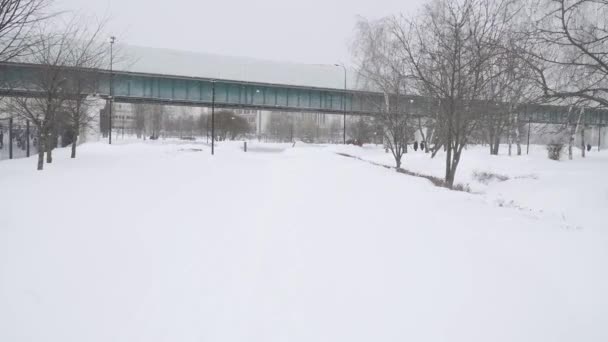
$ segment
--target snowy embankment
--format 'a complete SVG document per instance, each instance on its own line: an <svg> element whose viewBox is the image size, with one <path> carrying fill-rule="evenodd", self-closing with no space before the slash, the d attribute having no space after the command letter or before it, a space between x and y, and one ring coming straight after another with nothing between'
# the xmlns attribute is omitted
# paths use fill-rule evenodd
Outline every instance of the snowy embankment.
<svg viewBox="0 0 608 342"><path fill-rule="evenodd" d="M589 173L605 170L606 159L570 168L566 162L551 170L545 170L541 158L527 157L537 170L515 166L508 176L534 174L538 177L516 179L485 187L485 194L468 194L435 187L426 180L408 176L333 153L340 148L328 147L251 144L249 153L243 153L237 144L221 143L214 158L205 144L164 144L156 143L115 146L88 144L80 147L78 160L68 159L69 150L57 150L55 163L42 172L34 171L35 159L0 162L0 328L0 341L409 341L608 341L608 232L601 222L606 222L606 182L602 177L595 188L569 186L563 191L554 187L572 178L587 184ZM542 213L497 204L492 191L529 192L532 207L546 193L546 204L574 202L567 213L587 214L582 205L594 197L605 210L589 213L589 223ZM361 151L365 158L387 158L379 149ZM460 175L476 168L466 152ZM489 161L491 170L501 173L503 161ZM408 154L404 166L424 165Z"/></svg>
<svg viewBox="0 0 608 342"><path fill-rule="evenodd" d="M595 150L588 152L586 158L580 157L580 150L575 149L574 160L569 161L564 154L562 161L548 160L545 146L531 145L530 154L526 156L525 145L522 156L514 156L508 157L506 145L501 147L501 155L491 157L487 147L473 146L464 151L456 176L456 183L468 186L475 193L482 194L484 198L496 205L518 208L538 214L552 216L575 228L597 229L603 231L608 230L608 182L604 179L608 173L608 150L599 152ZM422 152L410 150L408 154L404 154L402 167L407 170L427 175L443 178L445 174L445 154L439 152L434 159ZM349 154L365 160L385 165L394 166L393 154L385 153L382 146L368 145L362 147L337 145L328 148L332 151Z"/></svg>

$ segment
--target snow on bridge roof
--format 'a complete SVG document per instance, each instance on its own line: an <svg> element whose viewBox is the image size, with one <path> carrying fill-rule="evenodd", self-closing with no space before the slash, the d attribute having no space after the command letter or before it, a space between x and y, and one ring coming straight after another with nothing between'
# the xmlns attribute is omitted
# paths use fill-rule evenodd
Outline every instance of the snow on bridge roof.
<svg viewBox="0 0 608 342"><path fill-rule="evenodd" d="M213 78L265 83L285 84L303 86L344 89L344 73L343 68L330 64L304 64L270 61L246 57L238 57L167 49L143 47L130 45L121 45L119 48L122 61L116 62L114 66L115 70L143 73L206 78ZM355 73L349 69L347 76L347 85L351 90L356 83Z"/></svg>

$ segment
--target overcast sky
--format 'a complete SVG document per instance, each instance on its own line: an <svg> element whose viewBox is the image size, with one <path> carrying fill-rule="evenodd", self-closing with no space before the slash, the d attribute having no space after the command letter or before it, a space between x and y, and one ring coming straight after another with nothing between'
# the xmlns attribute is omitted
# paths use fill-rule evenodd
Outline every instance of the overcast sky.
<svg viewBox="0 0 608 342"><path fill-rule="evenodd" d="M350 62L349 42L353 37L353 29L358 16L376 18L396 13L414 11L423 0L343 0L339 1L323 0L211 0L56 0L57 9L81 11L101 16L107 13L111 18L111 31L124 43L153 47L168 48L281 61L305 63L323 63Z"/></svg>

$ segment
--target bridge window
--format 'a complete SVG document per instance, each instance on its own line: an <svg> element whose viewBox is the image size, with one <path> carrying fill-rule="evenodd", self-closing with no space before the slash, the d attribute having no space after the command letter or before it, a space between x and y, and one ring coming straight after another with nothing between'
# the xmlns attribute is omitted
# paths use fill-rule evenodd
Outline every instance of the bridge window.
<svg viewBox="0 0 608 342"><path fill-rule="evenodd" d="M291 107L298 107L299 105L299 94L303 91L299 89L292 89L289 91L288 100L288 105Z"/></svg>
<svg viewBox="0 0 608 342"><path fill-rule="evenodd" d="M200 91L201 95L200 93L201 100L207 102L211 102L212 98L212 83L208 81L202 81L199 83L199 87L201 87Z"/></svg>
<svg viewBox="0 0 608 342"><path fill-rule="evenodd" d="M238 85L234 84L230 84L226 86L227 91L228 101L230 103L236 104L240 104L241 102L241 87Z"/></svg>
<svg viewBox="0 0 608 342"><path fill-rule="evenodd" d="M310 108L310 92L307 90L302 90L298 92L300 93L299 106L302 108Z"/></svg>
<svg viewBox="0 0 608 342"><path fill-rule="evenodd" d="M309 97L310 95L309 103L310 101L310 108L319 109L321 109L321 92L317 91L311 91Z"/></svg>
<svg viewBox="0 0 608 342"><path fill-rule="evenodd" d="M173 97L173 85L171 81L172 80L164 79L156 79L158 80L159 92L159 97L163 99L172 99Z"/></svg>
<svg viewBox="0 0 608 342"><path fill-rule="evenodd" d="M261 105L264 104L264 89L261 87L255 87L250 89L253 91L251 104Z"/></svg>
<svg viewBox="0 0 608 342"><path fill-rule="evenodd" d="M276 94L276 105L279 106L286 106L288 100L286 90L284 89L277 88L276 90L275 88Z"/></svg>
<svg viewBox="0 0 608 342"><path fill-rule="evenodd" d="M192 101L197 100L201 100L201 94L199 86L199 82L195 81L192 81L188 80L187 82L186 80L187 94L187 99Z"/></svg>
<svg viewBox="0 0 608 342"><path fill-rule="evenodd" d="M187 98L187 85L185 80L181 80L177 79L175 80L174 80L172 85L173 89L172 93L173 93L172 99L176 99L181 100L186 100Z"/></svg>
<svg viewBox="0 0 608 342"><path fill-rule="evenodd" d="M271 87L265 89L265 104L270 105L276 105L276 90L273 88L269 88Z"/></svg>

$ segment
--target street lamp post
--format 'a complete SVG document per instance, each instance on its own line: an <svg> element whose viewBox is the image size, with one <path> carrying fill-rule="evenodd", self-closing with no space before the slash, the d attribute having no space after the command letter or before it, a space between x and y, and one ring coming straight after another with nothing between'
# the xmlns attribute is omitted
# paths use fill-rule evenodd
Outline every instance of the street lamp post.
<svg viewBox="0 0 608 342"><path fill-rule="evenodd" d="M346 110L347 106L346 105L347 85L347 70L344 64L333 64L338 67L342 67L344 70L344 90L342 102L343 108L343 143L346 144Z"/></svg>
<svg viewBox="0 0 608 342"><path fill-rule="evenodd" d="M109 41L110 45L110 95L109 102L110 100L109 107L109 128L108 126L109 132L109 144L112 144L112 118L113 96L113 46L116 40L115 36L111 36Z"/></svg>

